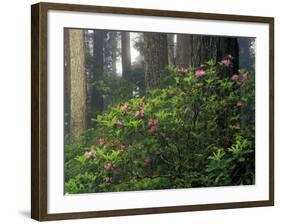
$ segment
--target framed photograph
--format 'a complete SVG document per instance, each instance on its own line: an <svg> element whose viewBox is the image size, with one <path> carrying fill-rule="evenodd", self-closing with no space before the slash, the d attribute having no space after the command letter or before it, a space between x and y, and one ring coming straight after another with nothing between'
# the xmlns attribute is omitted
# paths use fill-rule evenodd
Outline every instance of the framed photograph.
<svg viewBox="0 0 281 224"><path fill-rule="evenodd" d="M32 218L42 221L51 220L146 214L266 206L274 206L274 18L187 12L48 3L32 4L32 75Z"/></svg>

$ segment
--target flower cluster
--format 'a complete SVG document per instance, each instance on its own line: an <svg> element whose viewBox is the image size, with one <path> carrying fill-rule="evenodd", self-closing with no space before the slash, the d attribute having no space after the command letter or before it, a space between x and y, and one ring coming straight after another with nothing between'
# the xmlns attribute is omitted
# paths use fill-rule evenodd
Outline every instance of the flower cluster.
<svg viewBox="0 0 281 224"><path fill-rule="evenodd" d="M146 157L148 158L144 159L144 165L149 165L152 161L150 157Z"/></svg>
<svg viewBox="0 0 281 224"><path fill-rule="evenodd" d="M126 145L124 144L120 144L119 146L119 150L122 152L125 151Z"/></svg>
<svg viewBox="0 0 281 224"><path fill-rule="evenodd" d="M139 102L139 106L142 107L146 104L145 103L143 99Z"/></svg>
<svg viewBox="0 0 281 224"><path fill-rule="evenodd" d="M206 68L206 65L205 64L201 64L199 68L195 71L195 77L198 78L199 78L205 75L206 73L204 69Z"/></svg>
<svg viewBox="0 0 281 224"><path fill-rule="evenodd" d="M239 79L239 77L236 73L232 75L231 80L234 81L238 81Z"/></svg>
<svg viewBox="0 0 281 224"><path fill-rule="evenodd" d="M142 109L138 109L137 111L136 109L135 116L137 118L143 118L144 116L144 110Z"/></svg>
<svg viewBox="0 0 281 224"><path fill-rule="evenodd" d="M105 170L109 170L113 168L113 164L110 162L105 162L104 164L104 168Z"/></svg>
<svg viewBox="0 0 281 224"><path fill-rule="evenodd" d="M236 104L237 107L242 107L243 106L243 102L242 101L238 101Z"/></svg>
<svg viewBox="0 0 281 224"><path fill-rule="evenodd" d="M233 58L234 57L230 55L226 55L228 56L224 57L222 61L220 62L227 67L229 67L231 65Z"/></svg>
<svg viewBox="0 0 281 224"><path fill-rule="evenodd" d="M115 123L117 125L122 126L123 124L123 120L121 119L117 119Z"/></svg>
<svg viewBox="0 0 281 224"><path fill-rule="evenodd" d="M103 138L99 138L99 143L100 145L104 145L105 143L105 139Z"/></svg>
<svg viewBox="0 0 281 224"><path fill-rule="evenodd" d="M243 81L247 81L249 79L248 74L248 72L245 72L242 76L242 77L241 79L237 73L235 73L231 76L231 80L234 81L241 81L239 80Z"/></svg>
<svg viewBox="0 0 281 224"><path fill-rule="evenodd" d="M90 150L92 151L88 151L84 153L84 156L88 159L95 158L96 156L96 151L94 150Z"/></svg>
<svg viewBox="0 0 281 224"><path fill-rule="evenodd" d="M178 70L178 74L179 73L182 75L186 75L188 73L188 69L187 68L181 67L182 68L178 68L177 72Z"/></svg>
<svg viewBox="0 0 281 224"><path fill-rule="evenodd" d="M204 72L203 68L200 68L196 70L195 73L195 77L198 78L203 77L201 76L205 75L205 70Z"/></svg>
<svg viewBox="0 0 281 224"><path fill-rule="evenodd" d="M130 111L131 107L129 103L127 102L122 105L121 106L121 111L125 112L126 113Z"/></svg>
<svg viewBox="0 0 281 224"><path fill-rule="evenodd" d="M156 119L150 119L148 122L149 128L149 132L152 133L156 133L157 132L158 120Z"/></svg>

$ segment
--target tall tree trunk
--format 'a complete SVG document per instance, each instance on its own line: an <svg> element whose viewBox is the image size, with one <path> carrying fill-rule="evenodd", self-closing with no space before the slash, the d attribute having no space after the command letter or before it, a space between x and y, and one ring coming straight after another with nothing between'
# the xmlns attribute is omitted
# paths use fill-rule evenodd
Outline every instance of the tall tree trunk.
<svg viewBox="0 0 281 224"><path fill-rule="evenodd" d="M188 67L191 63L191 52L192 36L187 34L177 34L177 38L176 53L176 65L179 67Z"/></svg>
<svg viewBox="0 0 281 224"><path fill-rule="evenodd" d="M104 107L103 98L97 90L95 86L93 86L93 82L100 80L104 72L104 40L106 33L105 31L98 30L94 30L93 37L93 43L94 41L93 50L93 78L91 84L91 94L90 98L91 100L90 104L89 113L90 119L95 118L97 114L103 111L103 105ZM92 127L91 123L87 126Z"/></svg>
<svg viewBox="0 0 281 224"><path fill-rule="evenodd" d="M178 34L177 37L176 60L176 65L180 67L186 67L191 64L196 67L205 62L212 59L216 61L220 61L226 56L230 54L234 57L233 64L233 68L232 72L237 72L239 67L239 50L237 38L223 37L218 37L198 35Z"/></svg>
<svg viewBox="0 0 281 224"><path fill-rule="evenodd" d="M131 62L130 45L130 33L128 32L121 32L121 46L122 54L121 52L122 58L122 75L125 79L130 80Z"/></svg>
<svg viewBox="0 0 281 224"><path fill-rule="evenodd" d="M70 63L70 78L69 76L70 84L70 136L72 141L77 141L82 133L85 129L86 125L86 91L85 68L85 60L84 45L83 30L75 30L71 29L69 32L69 41Z"/></svg>
<svg viewBox="0 0 281 224"><path fill-rule="evenodd" d="M69 29L65 28L64 31L64 126L65 140L68 141L69 136L70 132L69 128L70 120L70 58L69 39Z"/></svg>
<svg viewBox="0 0 281 224"><path fill-rule="evenodd" d="M163 70L168 64L168 45L167 34L165 34L161 33L160 35L159 33L159 51L160 59L159 61L160 65L160 69Z"/></svg>
<svg viewBox="0 0 281 224"><path fill-rule="evenodd" d="M144 33L144 51L145 73L145 85L146 91L153 88L158 87L159 87L160 81L160 73L168 63L167 37L167 35L165 34L151 33Z"/></svg>
<svg viewBox="0 0 281 224"><path fill-rule="evenodd" d="M210 36L192 35L191 38L191 64L194 66L199 66L199 65L208 61L212 59L215 60L216 60L217 52L217 38L215 37Z"/></svg>
<svg viewBox="0 0 281 224"><path fill-rule="evenodd" d="M240 37L239 39L238 37L239 53L239 67L247 70L251 70L255 62L254 57L251 51L252 46L253 42L253 38L244 37Z"/></svg>
<svg viewBox="0 0 281 224"><path fill-rule="evenodd" d="M103 48L105 35L105 31L95 30L93 35L94 37L94 50L93 54L94 56L93 67L94 79L96 80L101 77L104 71L104 63Z"/></svg>
<svg viewBox="0 0 281 224"><path fill-rule="evenodd" d="M176 65L175 56L175 42L174 37L175 39L175 34L167 34L168 48L168 64L171 65Z"/></svg>
<svg viewBox="0 0 281 224"><path fill-rule="evenodd" d="M104 60L104 72L116 75L116 62L119 51L118 46L118 36L116 31L109 31L108 33L107 31L104 40L104 46L103 50Z"/></svg>
<svg viewBox="0 0 281 224"><path fill-rule="evenodd" d="M117 73L117 68L116 64L117 60L118 42L117 37L117 32L112 32L112 73L116 75Z"/></svg>

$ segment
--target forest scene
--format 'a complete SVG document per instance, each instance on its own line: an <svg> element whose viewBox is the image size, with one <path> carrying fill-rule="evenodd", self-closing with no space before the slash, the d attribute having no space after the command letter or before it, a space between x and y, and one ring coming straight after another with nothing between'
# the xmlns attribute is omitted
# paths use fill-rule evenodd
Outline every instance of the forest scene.
<svg viewBox="0 0 281 224"><path fill-rule="evenodd" d="M255 184L255 38L249 37L216 36L185 34L100 30L65 28L64 33L64 188L65 194L131 191L166 189L251 185Z"/></svg>

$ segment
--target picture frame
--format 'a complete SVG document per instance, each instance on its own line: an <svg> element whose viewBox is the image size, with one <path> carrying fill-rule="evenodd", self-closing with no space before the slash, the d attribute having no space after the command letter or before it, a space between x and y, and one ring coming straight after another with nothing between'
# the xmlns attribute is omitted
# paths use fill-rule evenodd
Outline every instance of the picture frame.
<svg viewBox="0 0 281 224"><path fill-rule="evenodd" d="M31 132L32 136L31 145L31 218L41 221L118 216L165 213L209 210L268 206L274 206L274 18L268 17L215 14L199 12L167 11L160 10L96 6L86 5L65 4L51 3L39 3L31 6L31 57L32 61L31 66ZM63 152L63 147L59 148L54 147L56 139L51 137L54 129L50 130L50 113L54 117L55 113L50 110L51 102L58 93L50 89L54 82L50 78L50 74L55 72L56 76L62 77L64 75L52 70L51 55L49 51L54 41L62 43L62 38L50 37L50 30L55 23L62 24L66 21L66 27L77 27L77 24L69 25L67 13L75 13L79 17L88 16L92 14L101 14L103 18L114 19L115 16L137 18L139 22L148 18L161 19L166 21L183 20L190 20L199 21L199 26L201 21L217 23L222 22L229 24L229 26L240 25L247 24L253 25L254 29L260 29L255 27L262 26L261 31L267 31L264 38L260 38L259 46L264 46L267 58L260 57L259 63L266 59L268 61L263 66L268 75L265 79L268 86L260 85L261 89L256 90L256 94L264 92L267 97L264 105L262 99L259 108L265 108L267 115L264 120L266 128L261 131L262 135L266 140L264 167L266 167L265 178L258 179L265 187L263 199L256 198L234 201L230 200L226 202L219 200L216 202L205 202L185 204L179 197L174 199L182 202L180 203L170 203L160 196L159 201L163 201L163 206L156 206L148 203L142 207L130 207L129 203L126 208L104 209L108 205L104 205L103 209L89 209L87 206L80 211L67 207L58 210L58 212L50 212L50 200L53 204L59 202L52 199L52 193L50 193L50 187L63 184L63 178L59 184L56 178L52 179L52 170L63 169L63 160L54 161L52 147L59 151ZM156 30L157 22L147 26L150 31ZM137 197L141 198L143 196L137 192L130 192L132 198ZM115 200L122 193L118 193L107 196ZM82 201L87 199L88 195L83 195ZM55 15L52 19L49 13L54 12ZM133 25L128 28L124 27L124 29L132 30ZM179 190L177 196L185 193ZM122 22L117 27L122 29ZM150 191L150 196L157 193ZM257 126L257 132L262 128ZM62 197L76 197L62 195ZM54 123L56 123L56 119L52 118ZM236 31L238 36L241 31ZM262 113L257 110L257 115ZM256 170L262 170L258 166ZM99 200L101 207L103 203Z"/></svg>

